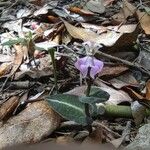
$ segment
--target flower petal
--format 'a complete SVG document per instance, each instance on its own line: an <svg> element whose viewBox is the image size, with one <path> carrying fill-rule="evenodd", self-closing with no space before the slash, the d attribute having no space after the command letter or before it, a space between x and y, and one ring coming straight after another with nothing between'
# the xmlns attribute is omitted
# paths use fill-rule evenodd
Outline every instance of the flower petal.
<svg viewBox="0 0 150 150"><path fill-rule="evenodd" d="M90 71L90 77L94 79L96 74L98 73L99 68L97 66L93 66Z"/></svg>
<svg viewBox="0 0 150 150"><path fill-rule="evenodd" d="M98 70L99 73L102 69L104 65L103 61L97 60L99 59L94 58L93 62L94 60L94 66L97 66L99 68L99 72Z"/></svg>
<svg viewBox="0 0 150 150"><path fill-rule="evenodd" d="M94 59L94 66L91 67L90 74L91 78L93 78L94 80L96 73L97 75L100 71L101 73L102 67L103 69L104 63L103 62L96 59Z"/></svg>
<svg viewBox="0 0 150 150"><path fill-rule="evenodd" d="M79 71L80 69L81 64L82 65L86 65L87 57L87 56L83 58L79 58L75 64L75 66Z"/></svg>
<svg viewBox="0 0 150 150"><path fill-rule="evenodd" d="M84 79L87 75L88 73L88 66L86 65L81 65L80 67L80 71L82 74Z"/></svg>

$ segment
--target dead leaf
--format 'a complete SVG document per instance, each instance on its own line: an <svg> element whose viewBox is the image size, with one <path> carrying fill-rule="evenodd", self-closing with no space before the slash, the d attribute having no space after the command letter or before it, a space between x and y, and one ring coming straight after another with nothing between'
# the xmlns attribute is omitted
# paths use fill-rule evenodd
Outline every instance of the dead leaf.
<svg viewBox="0 0 150 150"><path fill-rule="evenodd" d="M146 84L146 99L149 100L150 100L150 80L148 80Z"/></svg>
<svg viewBox="0 0 150 150"><path fill-rule="evenodd" d="M101 82L100 83L98 79L97 82L96 80L97 84L101 87L99 88L107 92L108 94L109 92L110 97L108 101L106 101L106 104L112 104L116 105L121 103L124 102L130 102L128 103L132 102L132 100L130 96L125 92L122 90L117 90L112 88Z"/></svg>
<svg viewBox="0 0 150 150"><path fill-rule="evenodd" d="M61 20L57 17L50 15L49 14L48 19L49 21L53 23L55 23L59 21Z"/></svg>
<svg viewBox="0 0 150 150"><path fill-rule="evenodd" d="M18 144L33 143L39 142L40 140L49 135L60 125L60 121L61 119L59 115L52 110L49 106L46 101L42 101L38 102L35 102L31 104L29 104L27 108L20 113L18 115L11 118L5 123L3 125L0 129L0 147L1 149L6 147Z"/></svg>
<svg viewBox="0 0 150 150"><path fill-rule="evenodd" d="M14 45L15 51L16 49L15 56L13 63L13 67L9 75L10 76L14 75L19 68L24 58L24 52L21 45Z"/></svg>
<svg viewBox="0 0 150 150"><path fill-rule="evenodd" d="M119 13L116 14L111 17L119 24L125 21L129 16L133 16L135 14L136 8L135 6L134 6L126 0L123 0L123 6Z"/></svg>
<svg viewBox="0 0 150 150"><path fill-rule="evenodd" d="M102 44L109 47L114 45L117 42L117 44L129 42L131 43L131 40L133 40L132 35L131 37L132 32L136 29L136 25L125 25L124 27L120 28L120 32L118 31L119 29L119 27L112 27L112 26L108 28L107 32L99 35L92 31L91 30L78 27L76 27L67 22L68 21L63 20L64 23L68 32L69 32L71 36L77 39L80 39L84 41L90 41L96 43ZM118 39L119 41L118 43L117 41ZM135 39L135 36L134 37Z"/></svg>
<svg viewBox="0 0 150 150"><path fill-rule="evenodd" d="M111 76L109 77L115 77L124 72L128 70L128 67L124 66L120 66L116 65L118 66L104 66L103 70L102 71L99 75L101 77L102 76L106 76L104 77L109 76L107 77Z"/></svg>
<svg viewBox="0 0 150 150"><path fill-rule="evenodd" d="M2 63L4 64L0 65L0 77L4 76L5 75L10 72L11 68L12 68L12 64L10 63Z"/></svg>
<svg viewBox="0 0 150 150"><path fill-rule="evenodd" d="M143 30L144 30L147 35L149 35L150 33L150 15L145 12L140 12L138 9L136 12L141 26Z"/></svg>
<svg viewBox="0 0 150 150"><path fill-rule="evenodd" d="M65 145L69 144L73 143L71 144L75 143L75 139L74 141L73 137L70 136L72 135L68 136L70 135L66 136L60 136L56 139L56 143L59 144Z"/></svg>
<svg viewBox="0 0 150 150"><path fill-rule="evenodd" d="M146 112L146 107L142 105L137 101L134 101L131 105L132 115L134 119L134 121L137 126L141 124L145 116Z"/></svg>
<svg viewBox="0 0 150 150"><path fill-rule="evenodd" d="M8 118L8 114L9 116L11 112L12 113L18 104L19 102L19 96L14 96L12 97L5 102L0 106L0 121L6 118L7 116Z"/></svg>
<svg viewBox="0 0 150 150"><path fill-rule="evenodd" d="M116 105L123 102L132 102L132 100L130 96L125 92L121 90L116 90L108 86L97 79L96 78L95 84L101 89L109 93L110 97L108 100L107 102L106 100L106 104L112 104ZM83 96L86 90L86 86L79 86L81 87L77 87L67 92L67 94L71 94L81 96Z"/></svg>
<svg viewBox="0 0 150 150"><path fill-rule="evenodd" d="M103 0L96 0L98 1L93 0L89 0L84 7L84 9L86 9L92 12L96 13L101 14L105 12L105 8L103 2Z"/></svg>
<svg viewBox="0 0 150 150"><path fill-rule="evenodd" d="M113 4L112 3L116 0L104 0L104 6L108 6Z"/></svg>
<svg viewBox="0 0 150 150"><path fill-rule="evenodd" d="M75 13L86 16L93 16L95 14L90 11L82 9L78 7L70 7L68 10L71 12Z"/></svg>
<svg viewBox="0 0 150 150"><path fill-rule="evenodd" d="M85 28L76 27L67 22L68 21L63 20L63 21L65 25L67 30L71 36L77 39L80 39L84 41L94 41L92 42L96 41L96 40L98 37L99 36L95 33L89 30L83 29Z"/></svg>
<svg viewBox="0 0 150 150"><path fill-rule="evenodd" d="M103 136L104 136L103 133L103 128L101 127L96 127L93 131L82 143L83 144L87 144L85 143L92 144L102 144Z"/></svg>
<svg viewBox="0 0 150 150"><path fill-rule="evenodd" d="M135 78L131 72L127 72L117 77L110 80L109 79L109 83L111 83L115 88L120 89L126 86L138 87L141 85L139 83Z"/></svg>
<svg viewBox="0 0 150 150"><path fill-rule="evenodd" d="M130 134L131 127L131 123L132 122L128 121L126 126L124 130L123 131L122 136L119 138L111 141L110 143L112 143L115 147L117 150L125 140L126 136Z"/></svg>

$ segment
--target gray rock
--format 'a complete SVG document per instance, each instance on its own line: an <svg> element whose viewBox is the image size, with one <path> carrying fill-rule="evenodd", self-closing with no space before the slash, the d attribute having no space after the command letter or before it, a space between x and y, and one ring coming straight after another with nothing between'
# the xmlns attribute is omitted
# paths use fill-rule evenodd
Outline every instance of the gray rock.
<svg viewBox="0 0 150 150"><path fill-rule="evenodd" d="M139 132L132 143L127 146L124 150L150 150L150 124L146 124L140 128L139 131Z"/></svg>

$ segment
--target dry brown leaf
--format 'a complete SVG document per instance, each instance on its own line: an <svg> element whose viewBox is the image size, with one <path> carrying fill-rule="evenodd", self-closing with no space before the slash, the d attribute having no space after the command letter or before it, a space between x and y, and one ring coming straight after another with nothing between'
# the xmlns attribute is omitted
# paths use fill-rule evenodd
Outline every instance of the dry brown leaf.
<svg viewBox="0 0 150 150"><path fill-rule="evenodd" d="M109 76L113 77L117 76L122 73L128 70L128 67L124 66L105 66L102 71L99 75L102 76L108 76L109 78Z"/></svg>
<svg viewBox="0 0 150 150"><path fill-rule="evenodd" d="M70 136L68 135L66 136L60 136L56 139L56 143L59 144L65 145L69 144L73 143L71 144L75 143L75 139L74 141L73 136L72 138L70 134Z"/></svg>
<svg viewBox="0 0 150 150"><path fill-rule="evenodd" d="M75 13L86 16L93 16L95 14L90 11L82 9L78 7L70 7L68 10L71 12Z"/></svg>
<svg viewBox="0 0 150 150"><path fill-rule="evenodd" d="M18 114L18 115L11 118L6 122L3 125L0 129L0 149L10 146L18 144L34 143L38 142L49 135L60 125L61 117L51 109L46 101L41 101L39 102L35 102L31 104L29 104L27 108Z"/></svg>
<svg viewBox="0 0 150 150"><path fill-rule="evenodd" d="M20 66L23 60L24 56L24 52L21 45L14 45L15 51L16 49L15 57L13 63L13 67L10 73L10 76L14 75Z"/></svg>
<svg viewBox="0 0 150 150"><path fill-rule="evenodd" d="M98 37L98 35L92 31L84 29L85 28L76 27L67 22L68 21L63 20L63 21L65 25L67 30L71 36L77 39L80 39L84 41L91 41L95 42Z"/></svg>
<svg viewBox="0 0 150 150"><path fill-rule="evenodd" d="M136 10L136 7L132 5L132 4L127 1L129 0L123 0L123 12L125 19L130 16L133 16Z"/></svg>
<svg viewBox="0 0 150 150"><path fill-rule="evenodd" d="M102 44L109 47L114 45L117 42L120 46L120 41L121 39L121 43L127 43L125 42L131 43L131 40L133 41L133 38L131 39L129 37L132 37L131 35L134 30L136 29L136 25L125 25L119 29L119 26L115 27L109 27L106 33L98 34L97 34L89 29L79 28L81 27L76 27L67 22L68 21L63 20L64 23L68 32L69 32L71 36L77 39L80 39L84 41L88 41L95 42L101 44ZM120 33L117 31L120 30ZM119 40L119 42L116 41ZM129 42L128 40L129 38Z"/></svg>
<svg viewBox="0 0 150 150"><path fill-rule="evenodd" d="M145 12L140 12L139 10L137 11L136 11L140 24L142 28L145 32L145 33L149 35L150 33L150 15L149 15Z"/></svg>
<svg viewBox="0 0 150 150"><path fill-rule="evenodd" d="M0 65L0 77L1 77L5 75L10 72L12 65L11 63L2 63L4 64Z"/></svg>
<svg viewBox="0 0 150 150"><path fill-rule="evenodd" d="M49 14L48 19L49 21L53 23L55 23L59 21L61 20L57 17L50 15Z"/></svg>
<svg viewBox="0 0 150 150"><path fill-rule="evenodd" d="M18 104L19 102L19 97L18 96L14 96L12 97L2 104L0 108L0 121L6 118L7 116L8 118L8 114L9 116L11 112L12 113Z"/></svg>
<svg viewBox="0 0 150 150"><path fill-rule="evenodd" d="M115 0L104 0L104 6L108 6L112 4Z"/></svg>
<svg viewBox="0 0 150 150"><path fill-rule="evenodd" d="M146 99L150 100L150 80L148 80L146 84Z"/></svg>
<svg viewBox="0 0 150 150"><path fill-rule="evenodd" d="M123 3L123 7L120 11L120 12L112 16L112 17L116 22L120 24L121 23L125 21L129 16L133 16L136 10L136 7L134 6L126 0L124 0Z"/></svg>
<svg viewBox="0 0 150 150"><path fill-rule="evenodd" d="M104 137L103 132L103 128L101 127L96 127L94 131L93 129L93 132L84 140L82 144L87 144L85 143L94 144L102 144L103 138Z"/></svg>

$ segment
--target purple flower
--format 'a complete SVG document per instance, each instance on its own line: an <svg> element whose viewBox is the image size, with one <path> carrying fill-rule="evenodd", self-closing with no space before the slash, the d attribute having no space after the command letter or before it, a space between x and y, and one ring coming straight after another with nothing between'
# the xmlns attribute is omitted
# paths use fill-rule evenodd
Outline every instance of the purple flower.
<svg viewBox="0 0 150 150"><path fill-rule="evenodd" d="M99 74L97 73L101 72L102 68L103 68L104 64L103 62L91 56L85 56L87 57L79 58L75 64L75 66L82 74L84 78L88 75L88 70L89 72L90 77L94 79L96 74Z"/></svg>

